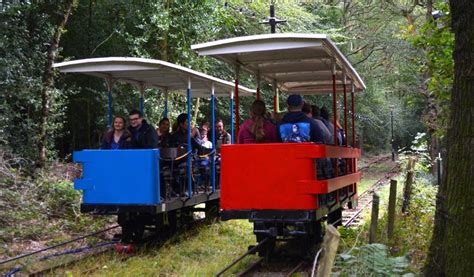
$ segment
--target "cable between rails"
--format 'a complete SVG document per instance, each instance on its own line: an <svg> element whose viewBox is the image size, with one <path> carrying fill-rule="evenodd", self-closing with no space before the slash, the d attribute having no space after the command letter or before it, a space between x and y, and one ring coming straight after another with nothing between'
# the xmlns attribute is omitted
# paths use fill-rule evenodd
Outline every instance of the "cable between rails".
<svg viewBox="0 0 474 277"><path fill-rule="evenodd" d="M17 256L3 261L0 261L0 265L4 264L23 258L30 256L49 250L75 242L83 239L88 237L95 236L99 234L119 227L121 225L114 225L114 226L107 228L103 230L92 233L67 241L58 244L45 248L35 251Z"/></svg>

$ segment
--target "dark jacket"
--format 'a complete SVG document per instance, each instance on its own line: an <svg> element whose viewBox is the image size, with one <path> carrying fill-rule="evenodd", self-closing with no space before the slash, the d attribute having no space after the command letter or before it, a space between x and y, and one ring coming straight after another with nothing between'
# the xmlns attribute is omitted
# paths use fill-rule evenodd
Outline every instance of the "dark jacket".
<svg viewBox="0 0 474 277"><path fill-rule="evenodd" d="M313 118L323 130L324 138L324 143L327 144L334 144L333 137L333 129L330 130L324 122L325 120L320 116L315 116L317 117L313 117ZM326 121L328 124L329 122Z"/></svg>
<svg viewBox="0 0 474 277"><path fill-rule="evenodd" d="M330 144L334 145L334 124L328 120L324 118L321 118L321 119L328 129L330 131L331 135L331 140ZM337 145L342 145L341 142L342 138L340 136L339 130L337 130L336 135L337 141Z"/></svg>
<svg viewBox="0 0 474 277"><path fill-rule="evenodd" d="M309 118L302 112L290 112L285 115L280 123L277 128L279 141L284 142L302 142L309 141L319 143L324 143L323 129L320 128L316 121L311 118Z"/></svg>
<svg viewBox="0 0 474 277"><path fill-rule="evenodd" d="M158 144L160 148L164 148L173 147L172 140L172 135L168 133L169 134L163 135L158 135Z"/></svg>
<svg viewBox="0 0 474 277"><path fill-rule="evenodd" d="M157 148L158 146L158 136L154 127L146 122L146 120L143 120L142 123L138 129L129 126L128 130L131 132L132 136L135 146L135 148L140 149L148 149Z"/></svg>
<svg viewBox="0 0 474 277"><path fill-rule="evenodd" d="M118 149L129 149L134 148L134 144L130 133L126 131L124 131L124 132L120 138L118 144ZM112 149L112 145L114 137L114 130L111 130L106 133L103 138L101 144L100 149Z"/></svg>
<svg viewBox="0 0 474 277"><path fill-rule="evenodd" d="M183 145L187 145L188 142L187 137L188 139L187 130L183 132L179 129L171 135L171 146L178 147ZM198 133L197 131L195 136L191 138L191 146L193 150L196 150L201 151L202 149L202 144L199 132Z"/></svg>

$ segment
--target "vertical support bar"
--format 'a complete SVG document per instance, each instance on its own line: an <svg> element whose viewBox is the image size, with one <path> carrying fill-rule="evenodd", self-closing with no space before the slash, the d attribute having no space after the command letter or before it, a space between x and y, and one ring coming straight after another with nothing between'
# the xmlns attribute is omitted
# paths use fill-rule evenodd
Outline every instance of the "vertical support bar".
<svg viewBox="0 0 474 277"><path fill-rule="evenodd" d="M231 144L234 144L234 136L235 138L234 131L234 95L232 91L230 93L230 118L231 124L230 129L231 127Z"/></svg>
<svg viewBox="0 0 474 277"><path fill-rule="evenodd" d="M347 127L348 129L348 124L347 120L348 118L347 99L347 77L345 73L344 72L343 79L343 85L344 113L344 129L345 143L345 147L348 147L348 132ZM348 174L349 172L349 164L351 159L350 158L346 158L345 161L345 174Z"/></svg>
<svg viewBox="0 0 474 277"><path fill-rule="evenodd" d="M260 100L260 81L261 83L260 73L257 73L256 78L256 99L259 100Z"/></svg>
<svg viewBox="0 0 474 277"><path fill-rule="evenodd" d="M346 140L345 141L345 145L347 148L348 144L348 118L347 99L347 81L345 73L344 76L343 84L344 102L344 132Z"/></svg>
<svg viewBox="0 0 474 277"><path fill-rule="evenodd" d="M143 115L144 114L143 111L144 93L145 88L144 84L139 84L140 97L139 100L139 107L140 113Z"/></svg>
<svg viewBox="0 0 474 277"><path fill-rule="evenodd" d="M213 127L211 132L212 146L212 151L213 153L211 157L211 177L212 191L214 194L216 187L216 183L215 185L216 177L216 171L215 173L216 166L215 155L216 147L215 132L215 128L216 127ZM213 126L215 126L215 87L214 83L212 84L211 97L211 120L212 124L214 124Z"/></svg>
<svg viewBox="0 0 474 277"><path fill-rule="evenodd" d="M354 96L355 87L353 82L351 82L351 106L352 132L352 147L355 148L356 148L355 141L356 132L355 123L355 94ZM356 160L357 159L353 158L352 167L352 172L356 172L357 171Z"/></svg>
<svg viewBox="0 0 474 277"><path fill-rule="evenodd" d="M276 80L273 80L272 84L272 88L274 96L274 100L273 107L275 113L278 113L279 111L279 98L277 86Z"/></svg>
<svg viewBox="0 0 474 277"><path fill-rule="evenodd" d="M351 89L351 107L352 125L352 147L356 148L355 141L356 132L355 123L355 100L354 93L355 87L353 83L352 82Z"/></svg>
<svg viewBox="0 0 474 277"><path fill-rule="evenodd" d="M235 96L234 94L235 100L235 131L238 135L239 129L239 118L240 120L239 111L239 88L238 86L239 82L240 68L241 67L237 66L235 68ZM232 135L232 139L233 143L235 142L234 135Z"/></svg>
<svg viewBox="0 0 474 277"><path fill-rule="evenodd" d="M332 78L333 88L332 92L333 96L333 123L334 127L333 129L334 141L334 145L337 146L337 126L336 122L337 120L337 116L336 93L336 64L334 60L332 62ZM336 178L339 175L338 172L338 158L334 159L334 170Z"/></svg>
<svg viewBox="0 0 474 277"><path fill-rule="evenodd" d="M168 90L166 89L164 93L164 110L162 116L163 118L167 117L168 111Z"/></svg>
<svg viewBox="0 0 474 277"><path fill-rule="evenodd" d="M191 144L191 78L188 78L187 99L187 117L188 122L187 133L187 153L188 151L187 160L187 177L188 193L188 197L192 197L192 179L191 172L192 174L191 165L191 153L192 149Z"/></svg>
<svg viewBox="0 0 474 277"><path fill-rule="evenodd" d="M111 128L112 124L112 103L113 99L112 94L113 86L115 81L111 78L106 78L105 80L107 88L108 94L108 128Z"/></svg>

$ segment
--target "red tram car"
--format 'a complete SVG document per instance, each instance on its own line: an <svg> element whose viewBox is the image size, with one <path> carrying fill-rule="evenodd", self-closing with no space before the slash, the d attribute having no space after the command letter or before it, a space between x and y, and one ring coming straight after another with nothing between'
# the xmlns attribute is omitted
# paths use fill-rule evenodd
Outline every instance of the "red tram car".
<svg viewBox="0 0 474 277"><path fill-rule="evenodd" d="M214 57L235 67L235 111L237 119L239 110L238 93L239 73L241 69L256 75L257 84L257 98L260 97L260 81L265 80L271 84L274 92L274 111L279 113L279 93L307 95L331 94L333 102L333 115L336 122L338 96L343 107L342 114L346 140L345 144L337 146L336 135L336 127L334 127L334 145L307 143L239 144L223 146L221 152L221 216L223 220L236 219L247 219L254 223L254 232L259 242L266 238L274 242L280 239L299 238L303 245L309 247L321 237L321 224L324 219L330 224L338 225L342 223L342 210L345 205L352 207L357 204L357 184L362 176L357 170L357 161L360 157L360 151L355 145L355 92L362 90L366 87L358 74L332 41L324 35L306 34L271 34L241 37L200 44L191 46L201 55ZM321 160L334 164L334 173L330 176L320 176L317 168L322 166ZM267 249L260 250L260 254L268 253Z"/></svg>

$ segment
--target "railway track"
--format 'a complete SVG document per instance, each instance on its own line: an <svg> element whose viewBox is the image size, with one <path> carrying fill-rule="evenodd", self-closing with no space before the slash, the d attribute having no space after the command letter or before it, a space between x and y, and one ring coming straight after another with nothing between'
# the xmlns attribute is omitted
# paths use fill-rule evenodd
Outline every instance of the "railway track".
<svg viewBox="0 0 474 277"><path fill-rule="evenodd" d="M96 237L119 227L119 224L105 229L85 235L66 241L41 249L4 260L0 262L0 271L3 276L12 276L21 272L30 275L40 275L55 268L68 264L76 262L86 257L102 253L112 249L115 243L113 240L101 242L93 246L83 245L62 251L52 252L52 250L81 241L91 237ZM32 260L32 258L41 254L44 254L40 257ZM61 257L60 261L56 260L57 257Z"/></svg>
<svg viewBox="0 0 474 277"><path fill-rule="evenodd" d="M342 224L344 227L348 227L362 224L361 219L362 212L369 207L372 202L372 195L376 192L394 176L398 174L399 168L400 168L398 164L391 168L389 172L386 173L383 177L378 180L369 188L360 194L358 196L358 206L353 209L347 209L343 210L342 220Z"/></svg>

